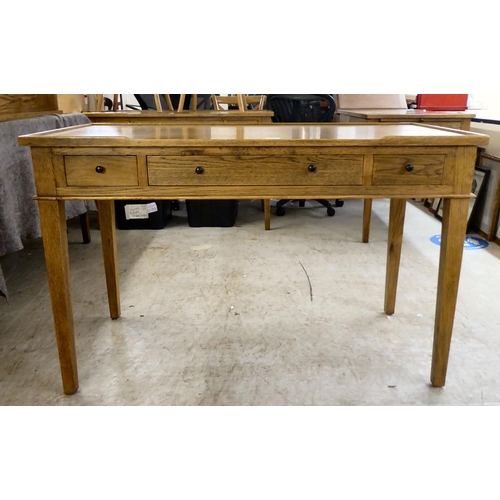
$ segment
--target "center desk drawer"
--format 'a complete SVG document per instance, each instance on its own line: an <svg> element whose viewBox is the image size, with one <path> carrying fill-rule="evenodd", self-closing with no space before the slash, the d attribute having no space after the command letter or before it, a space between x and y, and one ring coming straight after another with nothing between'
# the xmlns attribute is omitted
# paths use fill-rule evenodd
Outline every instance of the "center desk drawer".
<svg viewBox="0 0 500 500"><path fill-rule="evenodd" d="M91 187L108 186L112 187L117 186L138 186L138 175L137 160L136 156L82 156L66 156L64 157L67 186L87 186Z"/></svg>
<svg viewBox="0 0 500 500"><path fill-rule="evenodd" d="M189 186L208 185L297 185L305 186L324 185L340 186L345 185L362 185L363 155L312 155L310 156L278 156L274 157L264 156L149 156L147 161L148 167L149 185L185 185Z"/></svg>
<svg viewBox="0 0 500 500"><path fill-rule="evenodd" d="M374 155L373 174L373 186L401 185L441 185L443 182L443 177L445 161L445 155L411 155L407 156L391 155Z"/></svg>

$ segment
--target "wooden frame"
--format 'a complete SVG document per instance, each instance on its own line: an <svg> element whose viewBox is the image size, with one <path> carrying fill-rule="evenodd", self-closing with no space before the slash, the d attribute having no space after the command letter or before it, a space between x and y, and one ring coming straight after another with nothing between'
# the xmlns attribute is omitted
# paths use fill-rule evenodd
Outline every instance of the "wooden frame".
<svg viewBox="0 0 500 500"><path fill-rule="evenodd" d="M494 196L492 208L491 213L491 219L489 227L485 237L488 241L493 241L495 237L498 230L498 225L500 210L500 173L499 173L494 191ZM478 154L478 160L477 165L482 168L488 169L488 166L484 164L485 160L493 162L500 164L500 157L489 154L482 151ZM492 180L490 175L489 183Z"/></svg>
<svg viewBox="0 0 500 500"><path fill-rule="evenodd" d="M435 211L434 214L437 219L441 221L442 221L443 209L442 197L438 199L435 199L436 205Z"/></svg>
<svg viewBox="0 0 500 500"><path fill-rule="evenodd" d="M471 193L476 196L470 200L468 216L467 231L470 231L479 229L479 225L477 221L483 210L487 187L490 174L490 171L481 167L476 166L475 169Z"/></svg>
<svg viewBox="0 0 500 500"><path fill-rule="evenodd" d="M440 203L441 199L439 198L434 198L430 200L429 211L434 215L436 215L439 208Z"/></svg>

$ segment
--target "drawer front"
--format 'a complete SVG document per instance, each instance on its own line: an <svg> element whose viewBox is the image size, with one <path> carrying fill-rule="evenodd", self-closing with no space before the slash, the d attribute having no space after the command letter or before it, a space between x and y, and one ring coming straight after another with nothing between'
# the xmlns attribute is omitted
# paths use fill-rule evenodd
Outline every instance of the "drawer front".
<svg viewBox="0 0 500 500"><path fill-rule="evenodd" d="M65 156L64 160L67 186L97 187L102 186L138 186L138 175L137 160L136 156L83 156Z"/></svg>
<svg viewBox="0 0 500 500"><path fill-rule="evenodd" d="M278 156L274 157L242 156L149 156L147 161L148 167L149 185L190 186L216 185L221 186L243 185L316 186L322 185L343 186L351 185L358 186L362 184L363 161L363 155L313 155L309 156Z"/></svg>
<svg viewBox="0 0 500 500"><path fill-rule="evenodd" d="M374 155L373 176L373 186L401 185L439 185L443 184L443 177L445 161L445 155L411 155L407 156L393 155Z"/></svg>

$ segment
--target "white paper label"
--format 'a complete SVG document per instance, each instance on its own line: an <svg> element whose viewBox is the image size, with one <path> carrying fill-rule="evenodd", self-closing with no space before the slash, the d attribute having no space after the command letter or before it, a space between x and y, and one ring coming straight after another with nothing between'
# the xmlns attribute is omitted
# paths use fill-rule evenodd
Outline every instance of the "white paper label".
<svg viewBox="0 0 500 500"><path fill-rule="evenodd" d="M137 219L149 219L148 204L134 204L132 205L125 205L125 214L126 220Z"/></svg>
<svg viewBox="0 0 500 500"><path fill-rule="evenodd" d="M154 202L150 202L152 203L148 203L147 206L148 213L153 213L158 211L158 208L156 203Z"/></svg>

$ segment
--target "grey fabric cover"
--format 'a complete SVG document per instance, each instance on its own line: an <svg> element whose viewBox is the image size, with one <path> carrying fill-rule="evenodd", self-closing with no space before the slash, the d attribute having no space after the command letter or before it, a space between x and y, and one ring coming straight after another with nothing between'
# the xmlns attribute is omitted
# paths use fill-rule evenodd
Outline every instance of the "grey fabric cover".
<svg viewBox="0 0 500 500"><path fill-rule="evenodd" d="M24 248L23 241L41 236L37 202L32 199L36 193L30 148L18 145L18 137L22 135L89 123L91 121L82 113L70 113L68 114L51 114L32 118L0 122L0 257L9 253L15 252ZM96 210L95 201L66 201L66 214L68 219L72 218L91 210ZM7 289L3 273L0 266L0 295L7 297Z"/></svg>

